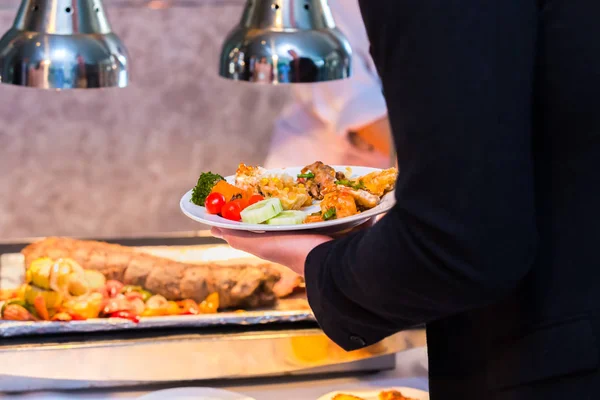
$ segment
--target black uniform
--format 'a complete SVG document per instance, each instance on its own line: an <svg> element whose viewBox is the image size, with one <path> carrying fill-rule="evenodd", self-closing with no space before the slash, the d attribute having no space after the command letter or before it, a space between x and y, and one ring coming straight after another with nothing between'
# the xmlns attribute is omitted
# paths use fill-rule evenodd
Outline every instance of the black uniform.
<svg viewBox="0 0 600 400"><path fill-rule="evenodd" d="M420 323L427 323L431 400L505 400L600 399L600 374L598 367L600 336L600 107L600 0L361 0L361 8L372 46L372 54L382 79L399 160L400 174L396 190L397 204L374 228L319 246L307 257L306 274L309 300L324 332L348 350L368 346L394 333Z"/></svg>

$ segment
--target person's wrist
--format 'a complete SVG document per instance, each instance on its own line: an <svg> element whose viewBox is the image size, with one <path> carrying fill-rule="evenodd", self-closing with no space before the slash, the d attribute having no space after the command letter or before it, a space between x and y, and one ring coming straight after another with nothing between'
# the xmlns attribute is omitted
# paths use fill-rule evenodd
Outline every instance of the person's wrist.
<svg viewBox="0 0 600 400"><path fill-rule="evenodd" d="M315 238L313 243L308 252L304 254L298 255L294 268L292 268L295 272L302 276L306 275L305 274L305 267L309 256L314 250L320 246L333 240L331 237L324 236L320 236Z"/></svg>

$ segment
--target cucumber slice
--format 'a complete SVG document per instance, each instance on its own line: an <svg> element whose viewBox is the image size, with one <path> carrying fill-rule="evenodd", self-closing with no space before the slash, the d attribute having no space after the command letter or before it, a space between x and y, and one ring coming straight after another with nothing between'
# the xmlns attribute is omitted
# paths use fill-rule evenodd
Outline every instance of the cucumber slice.
<svg viewBox="0 0 600 400"><path fill-rule="evenodd" d="M270 198L254 204L244 209L241 213L241 218L244 223L255 224L260 224L278 215L283 211L283 207L280 198Z"/></svg>
<svg viewBox="0 0 600 400"><path fill-rule="evenodd" d="M269 219L267 222L268 225L298 225L303 223L306 218L306 213L301 211L290 210L284 211L279 214L273 218Z"/></svg>

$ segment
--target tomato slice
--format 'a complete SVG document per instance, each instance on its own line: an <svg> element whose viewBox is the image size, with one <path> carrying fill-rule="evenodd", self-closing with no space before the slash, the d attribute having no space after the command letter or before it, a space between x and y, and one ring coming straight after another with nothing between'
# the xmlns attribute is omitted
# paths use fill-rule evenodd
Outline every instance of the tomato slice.
<svg viewBox="0 0 600 400"><path fill-rule="evenodd" d="M232 202L226 203L223 207L221 211L221 214L223 218L235 221L239 221L241 220L241 216L240 214L242 210L242 208L239 202L233 201Z"/></svg>
<svg viewBox="0 0 600 400"><path fill-rule="evenodd" d="M256 194L251 196L248 202L248 206L252 205L261 201L265 199L264 198L262 195Z"/></svg>
<svg viewBox="0 0 600 400"><path fill-rule="evenodd" d="M225 197L222 193L213 192L207 196L205 203L206 208L208 213L217 215L221 213L221 209L226 203Z"/></svg>
<svg viewBox="0 0 600 400"><path fill-rule="evenodd" d="M238 204L240 204L239 205L241 209L242 210L248 207L249 206L248 199L240 198L242 199L238 199L231 201Z"/></svg>

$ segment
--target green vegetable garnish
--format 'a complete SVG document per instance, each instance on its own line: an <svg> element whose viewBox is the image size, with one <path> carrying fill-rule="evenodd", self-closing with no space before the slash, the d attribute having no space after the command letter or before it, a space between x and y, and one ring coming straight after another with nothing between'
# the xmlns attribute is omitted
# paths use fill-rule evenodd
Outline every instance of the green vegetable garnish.
<svg viewBox="0 0 600 400"><path fill-rule="evenodd" d="M363 189L365 188L364 184L361 180L356 183L345 179L343 180L339 180L335 181L335 184L344 186L349 187L356 190Z"/></svg>
<svg viewBox="0 0 600 400"><path fill-rule="evenodd" d="M314 173L313 173L309 171L308 173L300 174L297 175L297 178L300 178L311 179L315 177Z"/></svg>
<svg viewBox="0 0 600 400"><path fill-rule="evenodd" d="M326 221L333 219L336 217L336 211L335 207L331 207L333 208L329 208L323 215L323 219Z"/></svg>
<svg viewBox="0 0 600 400"><path fill-rule="evenodd" d="M126 293L136 292L141 294L142 298L142 299L145 303L152 295L149 291L144 290L142 287L138 286L125 285L121 291L121 293L128 294Z"/></svg>
<svg viewBox="0 0 600 400"><path fill-rule="evenodd" d="M202 173L199 178L197 184L194 188L192 193L191 202L199 206L205 206L206 197L210 194L212 189L219 181L224 180L223 176L209 172L207 173Z"/></svg>

